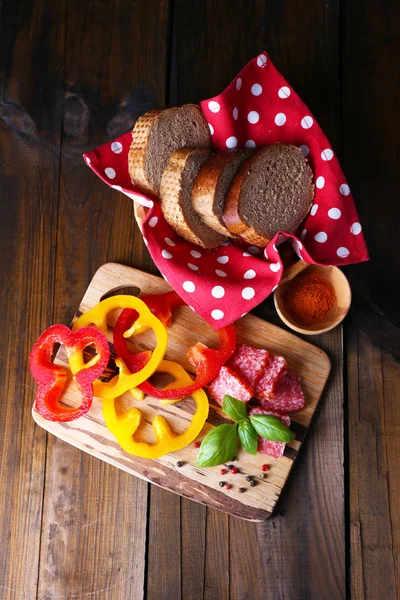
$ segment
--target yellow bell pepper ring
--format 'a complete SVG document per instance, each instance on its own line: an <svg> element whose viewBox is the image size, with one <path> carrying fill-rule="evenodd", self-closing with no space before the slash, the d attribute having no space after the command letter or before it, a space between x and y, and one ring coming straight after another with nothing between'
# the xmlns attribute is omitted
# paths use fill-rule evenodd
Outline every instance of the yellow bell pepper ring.
<svg viewBox="0 0 400 600"><path fill-rule="evenodd" d="M166 390L180 388L185 386L189 377L192 384L193 381L182 367L181 365L172 361L163 360L157 368L157 372L167 373L173 376L174 380L161 389ZM131 395L137 400L143 400L146 394L137 388L134 388L130 390ZM169 405L174 404L182 400L182 398L178 399L161 399L160 403L164 405ZM149 391L147 395L151 395Z"/></svg>
<svg viewBox="0 0 400 600"><path fill-rule="evenodd" d="M156 439L155 444L136 440L135 434L141 422L142 414L140 410L134 407L121 414L116 414L115 400L109 397L102 402L103 414L107 428L113 433L120 445L127 453L143 458L156 459L168 453L182 449L192 442L201 431L208 416L209 406L208 398L202 388L191 395L197 407L190 424L182 434L174 434L165 418L161 415L155 415L152 424ZM162 366L163 372L176 373L179 380L185 386L190 384L192 380L183 368L176 363L170 363L170 361L163 361Z"/></svg>
<svg viewBox="0 0 400 600"><path fill-rule="evenodd" d="M107 316L112 310L120 308L128 308L136 310L139 316L136 322L137 326L135 333L152 328L156 338L156 345L149 360L141 370L132 374L121 361L119 374L106 383L98 380L93 383L94 395L103 399L114 399L130 389L136 387L148 379L157 369L165 354L168 342L168 336L166 328L157 317L153 315L144 302L133 296L119 295L105 299L93 308L82 315L73 323L72 330L75 331L88 324L93 324L102 332L107 332Z"/></svg>

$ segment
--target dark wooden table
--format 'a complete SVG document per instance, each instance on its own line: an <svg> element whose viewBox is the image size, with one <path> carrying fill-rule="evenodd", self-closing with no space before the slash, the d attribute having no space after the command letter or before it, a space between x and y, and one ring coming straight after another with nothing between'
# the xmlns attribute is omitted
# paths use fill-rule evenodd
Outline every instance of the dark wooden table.
<svg viewBox="0 0 400 600"><path fill-rule="evenodd" d="M0 129L1 193L0 254L2 334L0 344L3 373L1 382L0 563L0 597L4 599L193 600L204 599L334 600L343 598L389 600L399 599L400 495L399 325L400 236L399 167L400 111L400 9L397 1L314 0L194 0L3 0L1 7L1 82ZM275 514L263 525L244 522L172 495L103 463L44 433L30 418L35 387L27 369L27 353L39 333L53 322L69 322L95 270L104 262L115 261L156 272L134 222L132 202L106 186L83 164L82 152L128 131L139 115L156 106L197 101L220 92L247 61L264 48L311 109L337 151L355 195L373 261L347 269L354 291L353 311L345 323L344 338L340 328L313 341L329 352L335 368L310 434ZM256 311L258 315L274 319L270 301Z"/></svg>

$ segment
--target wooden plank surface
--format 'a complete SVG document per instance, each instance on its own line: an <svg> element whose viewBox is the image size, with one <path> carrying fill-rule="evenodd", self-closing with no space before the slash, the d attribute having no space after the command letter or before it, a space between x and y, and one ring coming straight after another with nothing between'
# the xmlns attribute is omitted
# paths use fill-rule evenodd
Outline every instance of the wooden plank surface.
<svg viewBox="0 0 400 600"><path fill-rule="evenodd" d="M235 322L237 342L268 349L275 355L283 355L290 369L299 376L306 401L305 407L301 412L291 414L292 428L296 433L296 439L286 446L283 456L279 459L267 458L270 468L267 479L263 480L259 477L266 456L259 454L252 456L239 449L237 456L238 476L225 476L232 486L229 490L219 487L219 467L203 469L195 466L197 452L192 444L152 461L138 458L124 452L104 423L100 401L95 399L89 412L77 421L62 423L47 421L33 408L33 417L43 428L80 449L128 472L188 498L245 519L260 521L270 517L279 498L308 431L330 371L330 360L324 352L293 334L248 314ZM169 284L163 279L126 266L110 263L104 265L97 270L77 310L78 315L85 313L98 305L101 299L123 287L132 287L144 295L171 291ZM218 344L218 335L186 305L176 311L174 323L168 331L168 344L165 359L177 362L190 372L192 368L186 355L187 349L195 345L199 340L211 347ZM174 432L181 433L187 429L193 414L193 401L186 401L163 407L157 399L147 396L142 400L134 400L127 391L118 400L126 411L134 406L143 414L143 426L140 430L138 439L153 443L154 433L150 423L156 415L164 415ZM207 422L198 438L202 439L211 428L227 420L220 407L211 402ZM62 402L69 406L79 406L82 397L75 385L69 385L62 394ZM149 349L154 348L154 333L150 330L134 338L134 348ZM112 343L116 312L112 310L107 320L108 338ZM58 363L68 369L66 353L61 348L56 357ZM256 485L251 489L244 480L246 473L255 476ZM179 460L185 466L179 470L175 467ZM245 487L246 494L238 492L240 487Z"/></svg>
<svg viewBox="0 0 400 600"><path fill-rule="evenodd" d="M0 352L3 374L0 385L1 410L0 463L0 521L1 531L0 570L0 597L5 600L36 598L45 467L46 435L31 421L29 407L33 392L32 380L27 369L28 350L40 332L52 322L55 234L58 198L58 163L62 98L64 27L64 1L48 7L44 1L33 3L7 3L2 5L0 32L1 87L0 124L0 148L2 217L0 225L0 263L2 331L0 342Z"/></svg>
<svg viewBox="0 0 400 600"><path fill-rule="evenodd" d="M129 263L133 255L142 264L148 264L147 253L139 237L135 234L132 206L95 178L83 162L82 152L129 129L139 114L163 100L165 83L167 28L167 5L159 2L137 3L124 0L113 5L102 2L68 2L66 15L65 66L65 86L62 139L60 161L60 182L57 248L55 259L57 266L54 297L55 307L52 322L69 322L86 286L87 277L111 255ZM50 436L47 455L38 594L39 598L91 598L124 600L141 598L144 586L147 518L147 484L93 458ZM146 42L138 44L138 35Z"/></svg>
<svg viewBox="0 0 400 600"><path fill-rule="evenodd" d="M117 542L100 538L113 483L122 486L122 498L128 498L124 520L132 533L141 527L129 480L111 479L113 470L104 473L94 459L69 454L68 446L62 443L45 457L45 436L29 419L34 390L26 368L26 352L40 331L57 317L67 322L96 268L105 261L117 261L155 272L133 220L133 207L120 195L106 189L80 161L81 152L128 129L139 114L156 105L196 100L218 92L252 56L264 47L319 120L339 155L355 196L374 261L348 269L354 292L356 315L346 338L349 382L345 397L348 404L349 455L345 455L348 509L347 597L377 600L399 596L399 477L397 468L399 413L398 366L385 348L396 355L398 329L399 220L398 185L399 10L397 1L366 0L361 8L349 0L265 2L258 0L232 2L228 0L184 1L57 2L19 0L1 3L0 104L1 205L4 213L0 229L3 331L0 346L4 367L0 400L2 428L0 494L2 541L0 552L0 595L6 599L46 597L35 593L41 556L41 594L46 594L47 568L58 597L101 598L129 596L129 578L132 554L110 556ZM143 597L163 599L171 588L181 598L285 598L289 592L294 599L344 598L344 527L333 527L343 506L343 480L332 463L341 464L342 443L340 386L333 379L310 436L277 513L263 529L202 507L151 486L149 508L152 543L148 545ZM72 471L84 468L76 501L86 500L86 518L70 512L64 501L59 520L68 542L90 573L86 582L71 578L74 589L67 587L72 570L66 550L56 546L57 571L53 571L52 552L47 552L50 521L55 519L63 476L68 484L62 494L71 493ZM340 361L338 331L322 341ZM39 541L43 492L46 496L46 529L40 554ZM326 435L334 458L323 460L317 456ZM116 584L98 571L107 559L112 566ZM358 328L361 302L368 313L362 330ZM323 489L330 504L326 512L318 497ZM256 312L270 318L268 302ZM108 492L104 502L101 489L104 474ZM94 490L84 496L85 476ZM164 556L161 576L156 557ZM84 525L82 542L78 543L78 528ZM63 449L74 461L63 462ZM15 344L16 332L25 344ZM323 538L326 523L331 538ZM180 518L180 536L174 526ZM379 306L379 319L371 318ZM102 521L94 523L100 510Z"/></svg>
<svg viewBox="0 0 400 600"><path fill-rule="evenodd" d="M353 318L348 324L346 339L348 374L349 496L350 587L351 597L362 600L400 599L400 473L398 465L400 454L400 346L399 280L400 276L399 245L399 133L400 127L398 63L400 47L400 12L398 3L387 2L383 6L378 0L369 0L361 12L350 2L346 3L343 15L343 77L342 96L343 116L344 166L355 197L359 199L360 220L366 233L372 260L356 269L349 268L355 299ZM389 354L390 350L397 355L397 361Z"/></svg>

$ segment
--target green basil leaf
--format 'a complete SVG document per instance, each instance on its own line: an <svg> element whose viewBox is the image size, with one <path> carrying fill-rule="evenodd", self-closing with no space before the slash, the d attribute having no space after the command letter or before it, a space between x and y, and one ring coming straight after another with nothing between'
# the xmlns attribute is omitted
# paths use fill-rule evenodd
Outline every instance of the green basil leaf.
<svg viewBox="0 0 400 600"><path fill-rule="evenodd" d="M247 408L245 403L236 399L229 395L225 395L223 399L222 410L232 419L236 422L239 422L247 417Z"/></svg>
<svg viewBox="0 0 400 600"><path fill-rule="evenodd" d="M196 465L202 467L209 467L218 465L231 460L237 453L238 444L237 429L237 424L223 424L213 429L207 434L202 443L196 461Z"/></svg>
<svg viewBox="0 0 400 600"><path fill-rule="evenodd" d="M289 442L293 441L295 438L295 434L276 417L259 414L257 415L250 416L251 423L258 434L262 437L272 441Z"/></svg>
<svg viewBox="0 0 400 600"><path fill-rule="evenodd" d="M257 432L249 421L246 419L240 422L238 426L238 435L242 445L243 449L247 452L252 455L256 455L258 442L257 441Z"/></svg>

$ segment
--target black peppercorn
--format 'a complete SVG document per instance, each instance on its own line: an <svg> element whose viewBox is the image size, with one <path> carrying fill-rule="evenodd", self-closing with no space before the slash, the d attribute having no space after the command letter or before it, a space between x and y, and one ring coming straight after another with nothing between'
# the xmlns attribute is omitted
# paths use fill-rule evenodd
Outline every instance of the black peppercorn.
<svg viewBox="0 0 400 600"><path fill-rule="evenodd" d="M253 480L250 481L250 486L253 487L256 485L256 482Z"/></svg>
<svg viewBox="0 0 400 600"><path fill-rule="evenodd" d="M248 475L247 477L246 475L246 481L251 482L253 480L252 476Z"/></svg>
<svg viewBox="0 0 400 600"><path fill-rule="evenodd" d="M224 481L220 481L219 484L220 487L224 487L225 486L225 482Z"/></svg>
<svg viewBox="0 0 400 600"><path fill-rule="evenodd" d="M234 468L233 465L227 465L227 468L230 470Z"/></svg>
<svg viewBox="0 0 400 600"><path fill-rule="evenodd" d="M185 464L181 461L178 461L176 464L177 467L180 468Z"/></svg>
<svg viewBox="0 0 400 600"><path fill-rule="evenodd" d="M238 492L240 493L244 493L246 491L245 488L239 488Z"/></svg>

